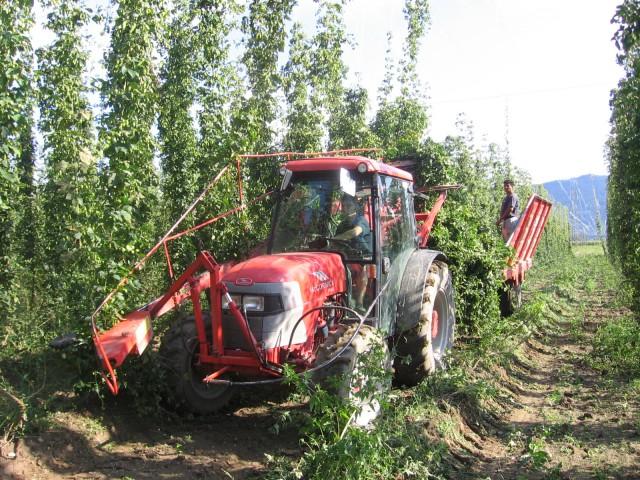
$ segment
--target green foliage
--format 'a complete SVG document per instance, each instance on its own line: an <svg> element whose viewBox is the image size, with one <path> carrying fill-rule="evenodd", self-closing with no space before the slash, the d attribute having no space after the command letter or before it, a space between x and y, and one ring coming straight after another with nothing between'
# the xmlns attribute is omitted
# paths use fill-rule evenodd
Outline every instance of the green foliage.
<svg viewBox="0 0 640 480"><path fill-rule="evenodd" d="M38 236L35 173L36 168L35 141L33 137L33 126L31 122L21 132L20 136L21 154L16 168L20 182L18 195L19 201L18 209L19 219L17 226L18 256L28 263L35 259L38 240ZM32 119L31 112L28 117Z"/></svg>
<svg viewBox="0 0 640 480"><path fill-rule="evenodd" d="M387 158L392 159L409 155L415 152L422 140L428 124L428 117L426 109L418 100L403 97L399 97L380 106L372 123L371 128L379 140L379 144L385 151Z"/></svg>
<svg viewBox="0 0 640 480"><path fill-rule="evenodd" d="M152 212L157 203L157 176L153 164L155 142L151 130L156 117L157 91L157 80L153 64L154 43L160 33L162 9L161 0L121 0L118 5L118 10L112 32L111 46L106 59L107 79L103 86L103 94L105 114L102 120L101 140L104 145L105 163L102 168L101 175L107 208L105 217L104 256L110 255L118 263L130 264L140 252L149 247L152 236Z"/></svg>
<svg viewBox="0 0 640 480"><path fill-rule="evenodd" d="M612 94L611 100L612 114L611 120L612 132L609 142L608 229L607 235L609 251L632 286L635 306L636 310L640 309L640 170L639 166L640 140L637 134L640 124L637 99L640 92L640 37L638 33L638 25L640 21L640 6L637 1L625 0L618 7L612 21L619 26L614 38L618 51L618 62L624 69L625 74Z"/></svg>
<svg viewBox="0 0 640 480"><path fill-rule="evenodd" d="M246 36L246 48L243 59L247 74L251 95L241 113L243 120L240 124L244 126L243 132L246 136L245 150L266 151L271 147L273 135L271 123L276 119L277 111L277 98L275 94L280 84L281 80L278 74L278 55L284 50L286 38L285 25L295 4L295 0L277 0L266 2L259 0L252 0L249 5L249 14L243 18L242 25L243 32Z"/></svg>
<svg viewBox="0 0 640 480"><path fill-rule="evenodd" d="M197 154L197 140L194 122L190 110L194 104L197 92L196 75L198 69L197 56L193 54L197 46L197 32L192 25L197 14L187 1L175 3L174 18L168 30L168 47L167 58L161 73L162 85L160 89L159 100L160 113L158 122L161 145L162 189L165 199L165 211L170 219L175 219L182 213L196 193L197 171L194 167Z"/></svg>
<svg viewBox="0 0 640 480"><path fill-rule="evenodd" d="M322 117L321 113L314 104L313 97L314 91L312 87L315 79L311 71L312 63L312 47L310 43L304 36L301 24L294 22L289 45L289 58L283 70L283 83L287 104L286 125L287 129L284 140L284 147L285 151L303 152L308 151L320 151L323 132L321 127Z"/></svg>
<svg viewBox="0 0 640 480"><path fill-rule="evenodd" d="M163 211L166 215L160 218L162 230L166 230L181 216L198 192L199 180L197 165L198 153L195 125L190 111L194 106L197 90L198 55L193 54L199 50L198 33L193 24L198 12L191 5L191 1L175 2L172 22L168 29L168 47L167 58L161 72L162 83L159 94L159 108L158 129L160 144L160 163L162 171L161 182ZM174 267L179 273L193 260L194 251L180 244L171 250Z"/></svg>
<svg viewBox="0 0 640 480"><path fill-rule="evenodd" d="M366 90L362 88L352 88L345 91L343 100L339 108L335 110L329 132L330 142L329 149L331 150L355 148L372 147L376 145L377 140L367 124L366 119L366 115L368 95Z"/></svg>
<svg viewBox="0 0 640 480"><path fill-rule="evenodd" d="M640 324L635 318L628 316L607 323L598 330L594 338L592 364L597 368L615 374L633 378L640 378Z"/></svg>
<svg viewBox="0 0 640 480"><path fill-rule="evenodd" d="M407 34L404 47L404 51L400 81L403 97L418 99L422 97L421 90L416 71L420 42L426 31L430 18L429 11L428 0L405 0L404 16L407 23Z"/></svg>
<svg viewBox="0 0 640 480"><path fill-rule="evenodd" d="M423 433L420 421L436 410L431 396L425 388L414 398L395 405L389 410L384 409L384 415L367 430L349 425L356 407L352 404L313 385L304 377L298 377L289 371L287 378L294 388L293 399L298 402L307 398L310 414L301 414L293 417L298 423L304 435L303 441L306 448L304 456L292 465L290 461L272 461L266 479L334 478L357 479L403 478L408 475L418 478L440 478L442 456L446 448L444 444L430 442ZM368 365L367 375L370 379L385 378L389 373L371 365L380 365L373 351L373 359L366 357L363 363ZM381 399L384 405L389 402L384 393ZM413 418L412 422L405 421L409 415ZM368 384L376 384L375 379Z"/></svg>
<svg viewBox="0 0 640 480"><path fill-rule="evenodd" d="M32 49L29 34L32 23L32 1L20 0L15 2L1 2L0 7L0 66L0 143L0 318L4 321L12 314L17 302L15 295L16 241L14 235L16 224L19 220L20 206L19 196L20 188L20 176L18 164L22 155L25 136L29 135L32 121L31 116L32 97L31 74Z"/></svg>
<svg viewBox="0 0 640 480"><path fill-rule="evenodd" d="M418 185L453 183L461 184L464 188L449 193L447 200L436 221L429 247L445 252L449 258L456 291L457 318L462 331L476 335L489 329L499 319L498 294L503 282L502 272L508 254L501 237L496 231L495 220L498 214L499 200L496 196L492 179L489 173L490 161L471 147L463 137L448 137L442 145L426 141L418 159ZM424 208L431 208L429 203Z"/></svg>
<svg viewBox="0 0 640 480"><path fill-rule="evenodd" d="M71 318L66 328L77 328L95 299L92 283L95 273L97 234L96 224L98 216L95 192L97 182L91 111L87 97L89 88L81 81L86 69L87 54L82 45L81 29L90 21L89 12L77 1L52 2L47 25L56 37L51 45L38 51L38 68L39 103L41 114L39 126L44 138L45 182L42 193L42 206L44 218L44 232L42 261L49 273L45 282L60 315Z"/></svg>
<svg viewBox="0 0 640 480"><path fill-rule="evenodd" d="M382 82L378 89L378 95L377 99L379 106L384 105L390 97L393 91L395 79L394 74L394 62L392 48L392 32L387 32L387 49L385 53L385 74Z"/></svg>
<svg viewBox="0 0 640 480"><path fill-rule="evenodd" d="M347 68L342 59L344 45L348 42L343 17L343 10L344 0L320 0L317 14L316 33L313 39L311 73L313 86L315 90L314 108L323 112L325 127L329 134L329 144L337 143L330 135L337 133L336 116L343 100L344 90L343 82L347 72Z"/></svg>
<svg viewBox="0 0 640 480"><path fill-rule="evenodd" d="M194 37L190 55L195 55L198 60L196 76L198 87L196 100L203 106L197 117L199 125L199 139L196 166L200 181L200 189L223 166L232 160L232 155L239 152L245 153L248 146L243 135L246 129L244 125L239 119L242 114L241 105L244 88L234 67L229 62L229 36L235 24L233 19L238 10L237 2L227 1L206 2L195 11L199 23Z"/></svg>

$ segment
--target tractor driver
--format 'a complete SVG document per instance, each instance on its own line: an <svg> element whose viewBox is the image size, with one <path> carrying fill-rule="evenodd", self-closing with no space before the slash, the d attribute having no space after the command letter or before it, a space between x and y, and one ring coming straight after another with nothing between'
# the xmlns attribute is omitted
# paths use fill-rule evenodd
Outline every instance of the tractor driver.
<svg viewBox="0 0 640 480"><path fill-rule="evenodd" d="M348 195L343 195L342 200L342 208L345 218L338 226L334 238L338 240L346 240L352 248L365 254L371 254L372 250L372 238L370 226L355 198ZM368 283L367 272L363 265L357 264L348 264L350 270L355 284L354 294L355 304L355 310L364 311L364 299Z"/></svg>
<svg viewBox="0 0 640 480"><path fill-rule="evenodd" d="M355 250L370 254L372 250L371 231L368 222L354 197L344 195L342 198L342 208L345 218L337 227L336 232L335 239L348 241L350 246Z"/></svg>

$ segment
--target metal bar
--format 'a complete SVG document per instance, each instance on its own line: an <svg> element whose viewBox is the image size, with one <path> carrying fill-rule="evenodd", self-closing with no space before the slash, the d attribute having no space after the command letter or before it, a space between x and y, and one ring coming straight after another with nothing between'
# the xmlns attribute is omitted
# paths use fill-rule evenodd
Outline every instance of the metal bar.
<svg viewBox="0 0 640 480"><path fill-rule="evenodd" d="M439 196L432 208L429 212L424 222L418 235L420 239L420 248L425 248L427 244L435 219L442 207L446 199L447 195L447 190L445 190L440 192Z"/></svg>
<svg viewBox="0 0 640 480"><path fill-rule="evenodd" d="M262 200L267 197L273 193L273 191L269 191L252 200L246 204L227 211L200 224L178 233L172 236L167 238L168 241L172 241L194 232L231 215L236 213L241 210L245 209L249 206Z"/></svg>
<svg viewBox="0 0 640 480"><path fill-rule="evenodd" d="M526 251L526 258L531 258L535 252L537 246L542 235L543 229L546 224L546 220L548 216L549 207L545 204L541 202L541 208L537 219L537 223L536 228Z"/></svg>
<svg viewBox="0 0 640 480"><path fill-rule="evenodd" d="M164 295L147 307L150 312L152 318L157 317L159 312L166 304L172 300L172 297L182 289L186 287L184 294L179 296L184 300L190 296L192 288L190 284L199 285L201 282L195 283L193 276L204 264L203 259L204 255L202 251L196 258L196 259L172 285ZM202 276L197 279L202 280Z"/></svg>
<svg viewBox="0 0 640 480"><path fill-rule="evenodd" d="M237 177L238 188L239 192L240 202L241 205L244 205L244 197L242 185L242 177L241 170L240 157L236 157Z"/></svg>
<svg viewBox="0 0 640 480"><path fill-rule="evenodd" d="M545 211L545 216L542 227L542 232L548 221L548 219L550 215L550 211L552 207L553 206L549 203L547 206L546 213ZM533 256L537 250L537 249L542 237L541 233L538 237L533 249L531 253L531 257L534 257Z"/></svg>
<svg viewBox="0 0 640 480"><path fill-rule="evenodd" d="M195 285L191 285L191 299L193 306L197 336L198 336L199 350L200 355L207 355L209 351L204 322L202 309L200 299L200 295L201 291Z"/></svg>
<svg viewBox="0 0 640 480"><path fill-rule="evenodd" d="M164 295L158 298L143 308L153 310L153 318L157 318L172 310L189 298L190 298L190 289L189 285L183 283L182 287L166 301L162 302ZM195 276L195 281L201 290L209 288L210 282L210 277L209 272L204 272L196 277Z"/></svg>
<svg viewBox="0 0 640 480"><path fill-rule="evenodd" d="M174 273L171 261L170 255L168 249L167 243L166 240L163 244L165 256L169 273L169 276L172 281L174 280Z"/></svg>
<svg viewBox="0 0 640 480"><path fill-rule="evenodd" d="M215 372L214 372L207 376L202 380L204 383L208 383L217 378L218 378L229 370L230 368L229 366L225 366L220 369Z"/></svg>
<svg viewBox="0 0 640 480"><path fill-rule="evenodd" d="M520 259L528 259L527 254L532 243L535 235L538 230L538 226L540 217L539 215L541 210L543 206L540 202L536 202L535 207L529 217L529 226L526 237L523 242L522 247L520 251Z"/></svg>
<svg viewBox="0 0 640 480"><path fill-rule="evenodd" d="M239 157L244 159L255 158L261 158L286 157L291 160L291 156L301 156L303 157L327 155L334 155L358 153L371 152L380 152L381 148L359 148L357 149L348 149L328 151L318 152L279 152L267 154L250 154L240 155Z"/></svg>
<svg viewBox="0 0 640 480"><path fill-rule="evenodd" d="M517 254L519 244L523 235L525 229L524 226L524 215L526 215L535 199L535 196L531 196L528 201L526 206L523 212L522 220L517 225L516 229L508 240L507 245L513 246Z"/></svg>
<svg viewBox="0 0 640 480"><path fill-rule="evenodd" d="M202 356L200 359L203 364L210 365L217 365L235 367L245 367L258 368L262 367L262 363L256 356L251 353L251 355L240 355L234 351L233 353L221 355L214 355Z"/></svg>
<svg viewBox="0 0 640 480"><path fill-rule="evenodd" d="M211 317L212 339L212 343L213 351L220 355L224 354L224 332L222 326L222 307L221 303L222 289L220 288L221 280L220 268L216 265L213 272L213 279L212 286L210 290L210 301L211 309L210 313Z"/></svg>
<svg viewBox="0 0 640 480"><path fill-rule="evenodd" d="M530 237L533 218L539 207L539 203L533 200L528 206L521 220L522 224L522 229L518 238L518 240L514 247L516 251L516 258L520 259L525 248L524 248L526 244Z"/></svg>

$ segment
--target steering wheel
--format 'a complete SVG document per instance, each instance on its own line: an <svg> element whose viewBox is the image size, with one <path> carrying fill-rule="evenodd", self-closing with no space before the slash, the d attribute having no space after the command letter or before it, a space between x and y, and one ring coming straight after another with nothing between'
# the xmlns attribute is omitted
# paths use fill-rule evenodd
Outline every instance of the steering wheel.
<svg viewBox="0 0 640 480"><path fill-rule="evenodd" d="M312 248L322 249L326 249L330 242L348 249L353 250L353 248L348 240L338 239L333 237L329 237L321 235L318 235L312 240L307 244Z"/></svg>
<svg viewBox="0 0 640 480"><path fill-rule="evenodd" d="M324 237L328 242L337 244L349 249L354 250L349 240L338 239L333 237Z"/></svg>

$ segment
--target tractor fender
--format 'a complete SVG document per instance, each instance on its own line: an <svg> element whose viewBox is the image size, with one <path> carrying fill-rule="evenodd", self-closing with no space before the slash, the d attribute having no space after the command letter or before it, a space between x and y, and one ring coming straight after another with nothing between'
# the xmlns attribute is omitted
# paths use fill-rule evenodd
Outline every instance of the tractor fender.
<svg viewBox="0 0 640 480"><path fill-rule="evenodd" d="M418 324L420 317L424 284L430 267L434 260L441 260L446 262L448 260L445 254L439 251L426 249L420 249L413 252L410 257L403 274L399 291L394 335L411 329Z"/></svg>

